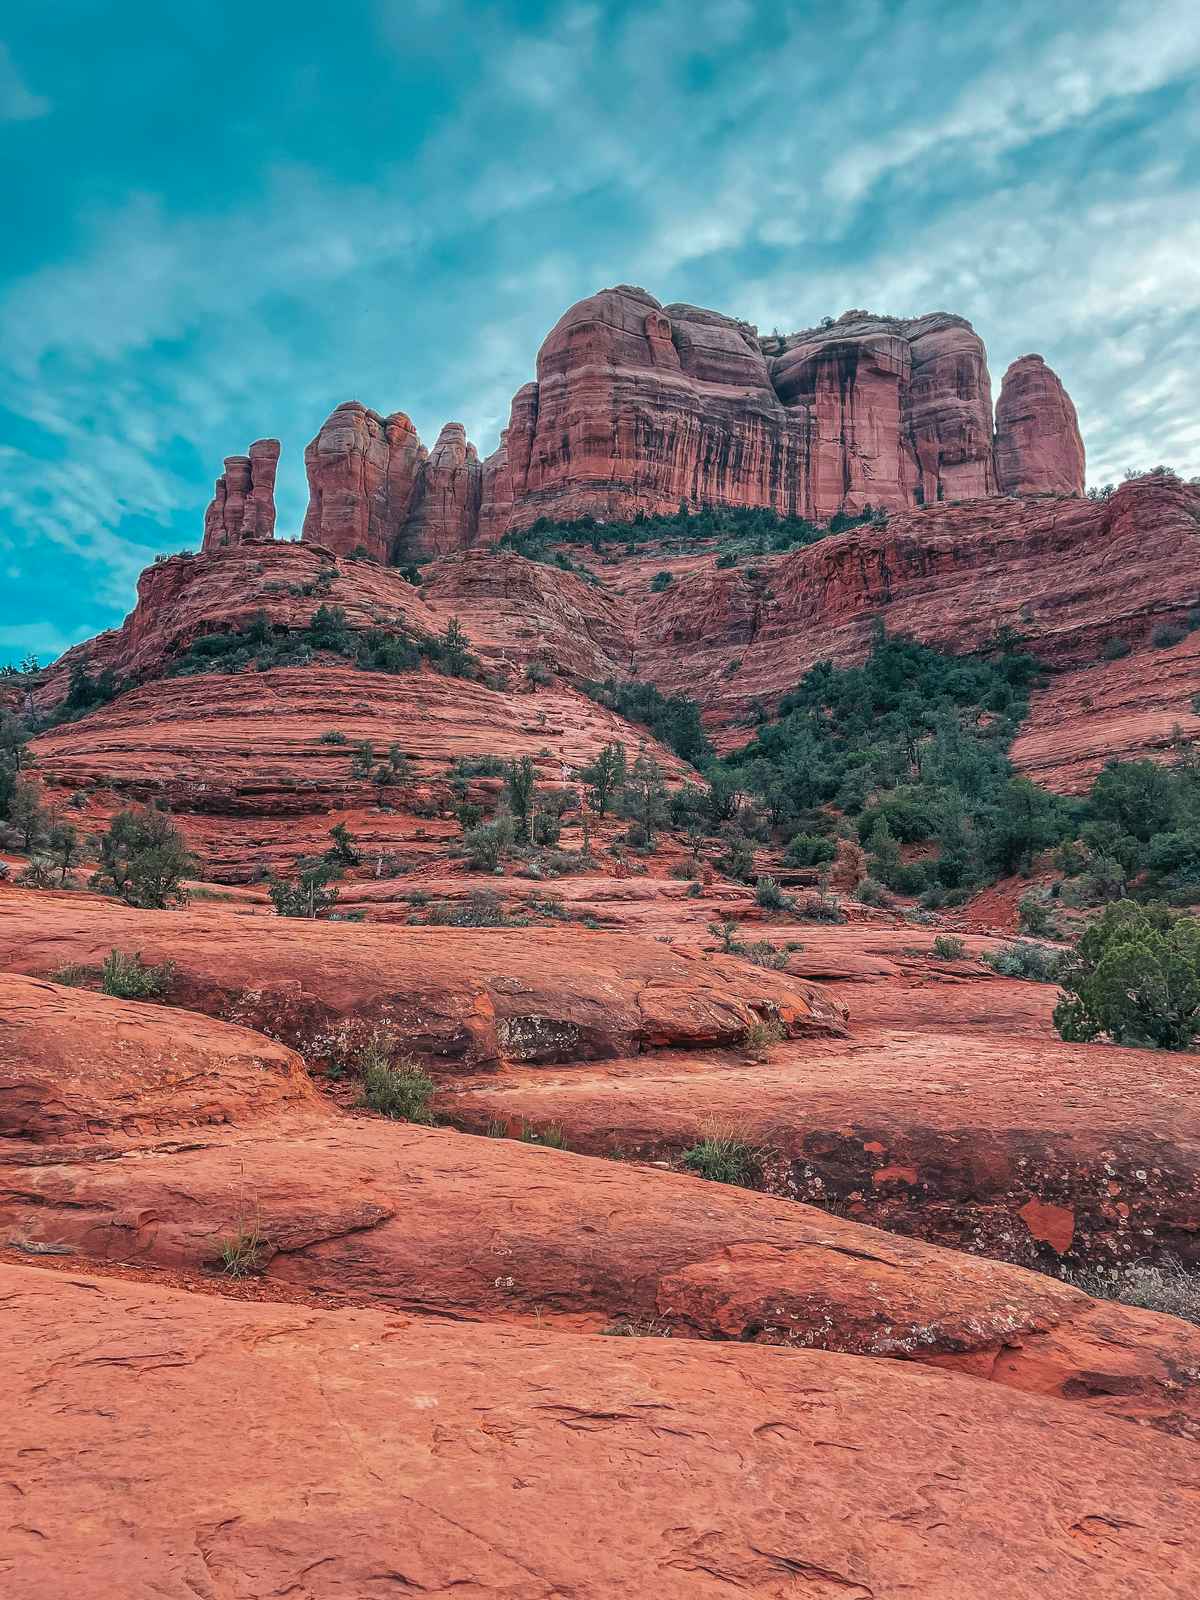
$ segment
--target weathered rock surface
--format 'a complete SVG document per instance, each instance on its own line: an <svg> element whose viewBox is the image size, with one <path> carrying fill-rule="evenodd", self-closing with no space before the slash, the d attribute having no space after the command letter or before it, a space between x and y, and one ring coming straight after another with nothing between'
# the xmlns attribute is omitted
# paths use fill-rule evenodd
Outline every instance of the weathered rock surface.
<svg viewBox="0 0 1200 1600"><path fill-rule="evenodd" d="M599 1154L618 1150L651 1158L683 1151L710 1127L732 1128L767 1152L770 1190L834 1207L853 1217L934 1242L1028 1265L1146 1258L1167 1253L1196 1264L1200 1198L1200 1068L1193 1057L1061 1043L1047 1024L1053 989L987 980L915 977L913 988L892 981L856 982L849 998L853 1020L848 1042L812 1040L802 1050L780 1045L765 1064L697 1053L535 1073L517 1069L477 1085L465 1080L447 1090L443 1108L456 1124L476 1131L499 1119L562 1127L571 1148Z"/></svg>
<svg viewBox="0 0 1200 1600"><path fill-rule="evenodd" d="M413 510L397 534L396 551L397 559L436 556L466 549L475 542L479 530L482 489L482 468L474 445L468 441L461 423L448 423L442 430L432 452L422 466Z"/></svg>
<svg viewBox="0 0 1200 1600"><path fill-rule="evenodd" d="M94 1145L109 1135L143 1136L191 1127L253 1121L272 1113L310 1110L320 1105L298 1055L260 1034L193 1013L119 1000L42 980L0 973L0 1149L11 1153L16 1142Z"/></svg>
<svg viewBox="0 0 1200 1600"><path fill-rule="evenodd" d="M1110 639L1124 639L1135 655L1116 665L1124 675L1163 622L1183 621L1196 604L1195 555L1200 546L1200 489L1161 475L1124 484L1105 502L1072 498L983 500L895 515L884 528L859 526L784 557L756 562L757 574L707 567L680 575L665 591L635 601L638 671L666 692L685 692L698 699L725 744L738 742L756 700L769 706L819 659L849 665L868 653L874 621L955 654L978 650L1007 626L1045 661L1059 669L1095 664ZM1187 722L1187 678L1166 674L1156 714ZM1152 649L1151 664L1166 660Z"/></svg>
<svg viewBox="0 0 1200 1600"><path fill-rule="evenodd" d="M1193 1586L1200 1570L1185 1532L1198 1511L1190 1446L1098 1419L932 1372L821 1354L409 1324L391 1315L231 1303L132 1283L9 1267L0 1270L12 1413L5 1470L16 1502L0 1540L12 1600L52 1600L73 1589L99 1597L133 1592L190 1600L198 1593L381 1597L401 1589L513 1596L605 1596L635 1590L649 1571L664 1596L835 1594L862 1599L913 1589L932 1600L1173 1599Z"/></svg>
<svg viewBox="0 0 1200 1600"><path fill-rule="evenodd" d="M397 536L415 500L419 476L427 454L410 419L399 411L385 417L353 400L337 407L304 452L310 498L301 536L342 556L361 551L383 563L393 558Z"/></svg>
<svg viewBox="0 0 1200 1600"><path fill-rule="evenodd" d="M1005 373L996 410L995 452L997 484L1001 494L1082 494L1085 484L1085 455L1075 408L1057 375L1046 364L1040 355L1030 354L1013 363Z"/></svg>
<svg viewBox="0 0 1200 1600"><path fill-rule="evenodd" d="M413 1051L452 1068L512 1061L579 1061L660 1046L734 1043L756 1022L775 1019L794 1035L844 1031L845 1009L804 980L788 980L733 957L706 956L687 948L581 929L526 929L516 941L502 929L364 927L281 918L270 922L222 911L142 912L62 895L31 896L0 887L0 969L46 976L69 964L98 969L111 948L140 952L147 963L175 962L171 1002L267 1032L318 1059L327 1054L333 1037L374 1022L389 1022Z"/></svg>
<svg viewBox="0 0 1200 1600"><path fill-rule="evenodd" d="M138 602L119 629L107 631L65 653L44 674L35 695L39 707L50 708L66 694L71 667L78 661L93 673L108 667L119 680L154 678L201 633L243 630L262 611L277 630L306 628L320 605L341 608L351 629L411 635L432 635L444 625L422 603L418 591L398 573L364 561L339 561L329 550L298 542L274 540L211 550L195 556L178 555L145 568L138 581Z"/></svg>
<svg viewBox="0 0 1200 1600"><path fill-rule="evenodd" d="M203 550L208 550L239 544L248 539L273 539L275 524L274 488L280 449L279 440L266 439L251 444L248 455L225 458L223 474L216 481L213 500L205 512Z"/></svg>

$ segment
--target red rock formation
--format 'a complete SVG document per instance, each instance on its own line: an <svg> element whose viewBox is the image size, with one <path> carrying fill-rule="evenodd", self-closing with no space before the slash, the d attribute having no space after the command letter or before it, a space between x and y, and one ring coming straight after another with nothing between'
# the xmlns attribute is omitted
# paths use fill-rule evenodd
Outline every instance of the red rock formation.
<svg viewBox="0 0 1200 1600"><path fill-rule="evenodd" d="M443 625L423 604L416 589L397 573L363 561L340 564L329 550L297 541L272 541L171 557L144 569L138 581L137 604L121 626L65 653L45 672L34 697L42 709L54 705L66 693L71 667L79 660L92 672L109 667L120 680L154 677L200 633L243 630L260 611L277 628L303 629L321 604L342 608L352 628L421 635L435 634Z"/></svg>
<svg viewBox="0 0 1200 1600"><path fill-rule="evenodd" d="M306 453L312 498L304 534L345 552L357 542L382 559L422 557L490 543L542 516L618 518L708 504L763 507L820 519L868 505L894 510L997 493L990 383L983 344L965 320L942 312L907 321L854 310L818 329L760 340L752 325L693 305L661 303L642 289L622 284L582 300L564 314L538 352L537 381L518 390L499 449L480 466L457 423L446 426L428 463L414 467L415 434L405 446L399 486L384 494L391 449L384 419L356 404L339 407ZM1075 413L1052 373L1035 397L1028 378L1012 387L999 438L1007 474L1073 493L1080 474L1048 467L1068 458Z"/></svg>
<svg viewBox="0 0 1200 1600"><path fill-rule="evenodd" d="M696 697L726 744L745 738L748 712L757 700L769 705L819 659L849 665L867 654L874 620L955 654L979 649L1005 627L1022 636L1036 654L1058 668L1096 665L1107 640L1124 639L1135 653L1112 678L1135 671L1133 661L1162 622L1183 620L1196 605L1194 548L1200 519L1200 490L1167 476L1125 483L1109 500L994 498L895 515L885 527L859 526L784 557L755 562L758 574L708 565L683 573L661 594L640 594L631 627L639 673L664 689ZM1145 674L1146 709L1154 711L1153 743L1174 720L1190 726L1191 675L1166 670L1166 658Z"/></svg>
<svg viewBox="0 0 1200 1600"><path fill-rule="evenodd" d="M270 539L274 537L275 519L274 489L280 446L279 440L267 439L254 442L246 456L232 456L225 459L223 473L216 481L213 500L205 512L203 543L204 551L237 544L247 539Z"/></svg>
<svg viewBox="0 0 1200 1600"><path fill-rule="evenodd" d="M1058 377L1038 354L1030 354L1013 363L1005 373L996 410L995 457L999 492L1009 494L1082 494L1085 482L1085 455L1075 408Z"/></svg>
<svg viewBox="0 0 1200 1600"><path fill-rule="evenodd" d="M310 499L301 537L343 555L362 552L383 563L392 559L398 534L410 511L426 453L408 416L398 412L385 417L352 400L337 407L304 452Z"/></svg>
<svg viewBox="0 0 1200 1600"><path fill-rule="evenodd" d="M805 980L788 980L730 956L702 956L694 949L581 929L526 929L517 943L499 929L364 927L273 918L266 938L262 919L216 910L157 914L49 894L35 899L0 885L0 970L46 976L69 964L99 969L110 949L138 950L149 964L175 963L170 996L176 1003L264 1031L319 1059L328 1054L330 1036L386 1019L402 1030L407 1048L453 1070L502 1062L587 1059L666 1045L735 1044L756 1021L775 1020L791 1035L844 1032L845 1009Z"/></svg>
<svg viewBox="0 0 1200 1600"><path fill-rule="evenodd" d="M10 1496L23 1510L7 1519L0 1542L13 1600L57 1600L67 1592L107 1598L135 1583L158 1596L287 1594L379 1600L398 1591L519 1599L637 1594L651 1572L661 1600L709 1600L732 1588L767 1600L806 1595L860 1600L910 1593L932 1600L1179 1600L1200 1582L1200 1565L1186 1531L1198 1512L1193 1446L1052 1402L918 1368L848 1356L420 1322L378 1312L242 1303L104 1276L0 1267L9 1359L6 1380Z"/></svg>
<svg viewBox="0 0 1200 1600"><path fill-rule="evenodd" d="M395 559L402 560L442 555L465 549L475 542L479 529L483 473L474 445L467 441L463 424L450 422L444 426L432 451L422 467L410 514L398 528L394 543Z"/></svg>

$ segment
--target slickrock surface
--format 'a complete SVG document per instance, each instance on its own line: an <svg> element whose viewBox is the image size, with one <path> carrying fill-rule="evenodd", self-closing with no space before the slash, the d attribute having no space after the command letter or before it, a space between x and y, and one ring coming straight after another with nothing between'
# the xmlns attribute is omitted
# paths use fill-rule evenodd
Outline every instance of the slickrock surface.
<svg viewBox="0 0 1200 1600"><path fill-rule="evenodd" d="M421 599L438 619L458 615L472 642L472 647L490 667L506 664L519 668L531 661L541 661L576 678L600 681L610 676L623 680L633 671L634 651L628 608L621 598L575 574L504 551L476 549L433 564L423 575Z"/></svg>
<svg viewBox="0 0 1200 1600"><path fill-rule="evenodd" d="M485 1066L504 1060L552 1062L618 1055L659 1045L733 1044L758 1020L778 1020L792 1035L844 1031L844 1009L815 986L757 968L735 957L703 955L693 949L582 929L526 929L515 940L505 929L385 928L240 916L226 911L139 912L64 895L29 896L0 887L0 969L48 976L66 964L98 968L111 948L140 952L148 964L176 963L169 997L175 1003L262 1030L319 1058L326 1054L330 1035L385 1020L396 1026L409 1049L448 1065Z"/></svg>
<svg viewBox="0 0 1200 1600"><path fill-rule="evenodd" d="M999 491L1004 494L1082 494L1085 486L1085 454L1075 409L1059 378L1038 354L1030 354L1013 363L1005 374L996 408L996 471Z"/></svg>
<svg viewBox="0 0 1200 1600"><path fill-rule="evenodd" d="M868 1600L909 1590L935 1600L1117 1600L1175 1600L1200 1578L1188 1531L1200 1509L1189 1444L927 1371L839 1356L415 1324L380 1314L238 1304L118 1281L3 1267L0 1284L14 1413L4 1466L14 1503L0 1539L0 1565L11 1600L57 1600L65 1592L191 1600L198 1594L380 1597L401 1591L538 1597L635 1593L649 1572L663 1596L832 1595Z"/></svg>
<svg viewBox="0 0 1200 1600"><path fill-rule="evenodd" d="M191 1012L167 1011L161 1006L125 1001L37 979L0 973L0 1139L10 1155L17 1141L90 1144L110 1135L144 1136L171 1129L252 1120L274 1112L310 1112L321 1105L298 1055L262 1035Z"/></svg>
<svg viewBox="0 0 1200 1600"><path fill-rule="evenodd" d="M247 455L225 458L223 474L216 480L213 500L205 512L203 550L209 550L238 544L248 539L273 539L275 524L274 488L280 451L280 441L268 438L251 444Z"/></svg>
<svg viewBox="0 0 1200 1600"><path fill-rule="evenodd" d="M508 760L529 754L543 784L561 785L570 769L590 763L607 742L621 740L635 753L638 733L607 709L564 687L508 696L467 680L426 672L396 675L364 672L350 666L308 666L229 675L209 674L147 683L80 721L53 728L34 742L44 780L62 786L100 785L138 796L163 795L181 815L191 811L261 816L326 811L334 804L402 804L404 785L355 778L351 771L355 744L370 741L379 759L396 743L422 781L444 780L453 760L493 756ZM669 777L678 780L688 769L647 736L645 742ZM344 733L346 744L321 743L322 733Z"/></svg>
<svg viewBox="0 0 1200 1600"><path fill-rule="evenodd" d="M853 988L851 1033L845 1042L778 1046L763 1063L695 1052L538 1073L515 1069L486 1082L457 1084L443 1096L443 1111L459 1126L479 1130L498 1120L562 1126L571 1149L662 1157L685 1150L711 1129L732 1130L767 1153L770 1190L843 1209L848 1215L935 1242L1031 1265L1109 1258L1123 1260L1170 1252L1194 1264L1200 1209L1200 1066L1195 1057L1061 1043L1022 1006L1029 985L980 984L907 993L889 984ZM974 1023L959 1020L963 1003L976 1014ZM985 1024L994 995L999 1014Z"/></svg>

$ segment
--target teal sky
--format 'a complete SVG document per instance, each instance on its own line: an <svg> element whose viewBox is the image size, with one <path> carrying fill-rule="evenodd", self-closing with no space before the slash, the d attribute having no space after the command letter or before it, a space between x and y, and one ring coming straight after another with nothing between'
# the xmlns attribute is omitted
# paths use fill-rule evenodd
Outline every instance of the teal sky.
<svg viewBox="0 0 1200 1600"><path fill-rule="evenodd" d="M427 444L451 418L490 451L545 332L575 298L622 280L787 331L855 306L906 316L942 308L969 316L988 344L994 383L1014 357L1035 349L1057 368L1078 404L1093 482L1160 461L1200 474L1200 7L1195 0L1011 0L1001 7L933 0L859 0L814 4L719 0L482 4L453 0L339 0L339 4L44 0L0 22L0 615L0 662L35 650L45 659L126 614L138 572L157 552L195 546L220 459L267 433L282 438L278 533L297 534L305 505L302 446L344 398L410 412Z"/></svg>

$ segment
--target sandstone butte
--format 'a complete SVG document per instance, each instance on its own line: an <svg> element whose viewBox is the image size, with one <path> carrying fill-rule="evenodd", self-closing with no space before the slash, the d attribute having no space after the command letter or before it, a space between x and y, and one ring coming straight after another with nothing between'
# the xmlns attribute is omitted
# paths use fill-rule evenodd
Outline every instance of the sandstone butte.
<svg viewBox="0 0 1200 1600"><path fill-rule="evenodd" d="M624 285L601 291L567 310L537 353L537 380L519 389L497 451L481 462L461 423L447 423L430 452L403 411L384 415L355 400L337 406L304 452L310 494L302 537L336 552L400 563L487 545L543 516L618 518L706 505L762 507L823 520L868 505L890 511L1003 494L1083 493L1084 452L1074 408L1059 379L1037 355L1022 357L1006 374L994 414L985 346L966 319L943 312L904 320L853 310L815 329L761 338L751 323L687 304L662 305L643 289ZM230 457L205 520L205 549L273 533L276 441L259 441L246 457Z"/></svg>
<svg viewBox="0 0 1200 1600"><path fill-rule="evenodd" d="M1200 1327L1084 1293L1062 1271L1169 1256L1200 1267L1200 1088L1194 1056L1062 1043L1050 1024L1054 988L1001 977L977 960L1013 922L1021 882L998 883L956 914L963 956L937 956L931 930L853 902L841 927L772 911L669 830L643 862L617 849L625 821L581 816L577 772L614 739L654 757L672 790L695 778L685 763L585 691L611 675L694 697L717 744L728 749L818 660L861 661L876 623L958 653L1013 629L1053 669L1012 749L1017 767L1063 793L1079 792L1111 755L1170 758L1199 726L1200 635L1156 648L1155 634L1194 611L1200 491L1160 474L1084 500L1082 443L1070 397L1038 356L1006 373L994 415L984 346L962 318L845 316L825 327L766 339L736 320L620 287L579 303L550 332L497 451L483 462L455 423L426 451L406 414L340 405L306 451L311 500L300 541L274 539L276 440L225 461L198 552L155 562L127 619L27 682L0 681L6 711L52 710L80 667L118 680L117 698L35 738L30 779L89 836L130 801L168 804L200 864L194 902L172 912L133 911L95 893L0 883L0 1301L15 1359L3 1439L0 1590L13 1596L328 1597L458 1592L502 1596L664 1594L1016 1600L1191 1594L1200 1437ZM888 517L729 569L704 550L569 548L570 566L531 561L497 541L537 519L675 511L680 502L789 510L819 519L872 504ZM331 648L291 667L176 675L197 638L265 626L276 642L307 629L320 605L339 610L352 634L430 644L457 618L485 673L365 672ZM560 846L580 867L554 880L470 871L455 848L463 802L494 814L504 788L497 761L528 756L540 785L566 790ZM437 1127L394 1122L365 1110L341 1063L385 1028L434 1080ZM262 880L324 850L342 822L361 855L340 885L339 923L275 918ZM756 1190L700 1181L683 1152L730 1130L755 1152ZM165 993L151 1005L98 993L111 950L165 968ZM770 970L721 948L726 922L780 952ZM483 904L505 913L500 926L429 925ZM754 868L812 888L762 843ZM220 1270L228 1246L250 1250L248 1277ZM857 881L845 850L832 867L835 888ZM362 744L397 763L363 775Z"/></svg>

